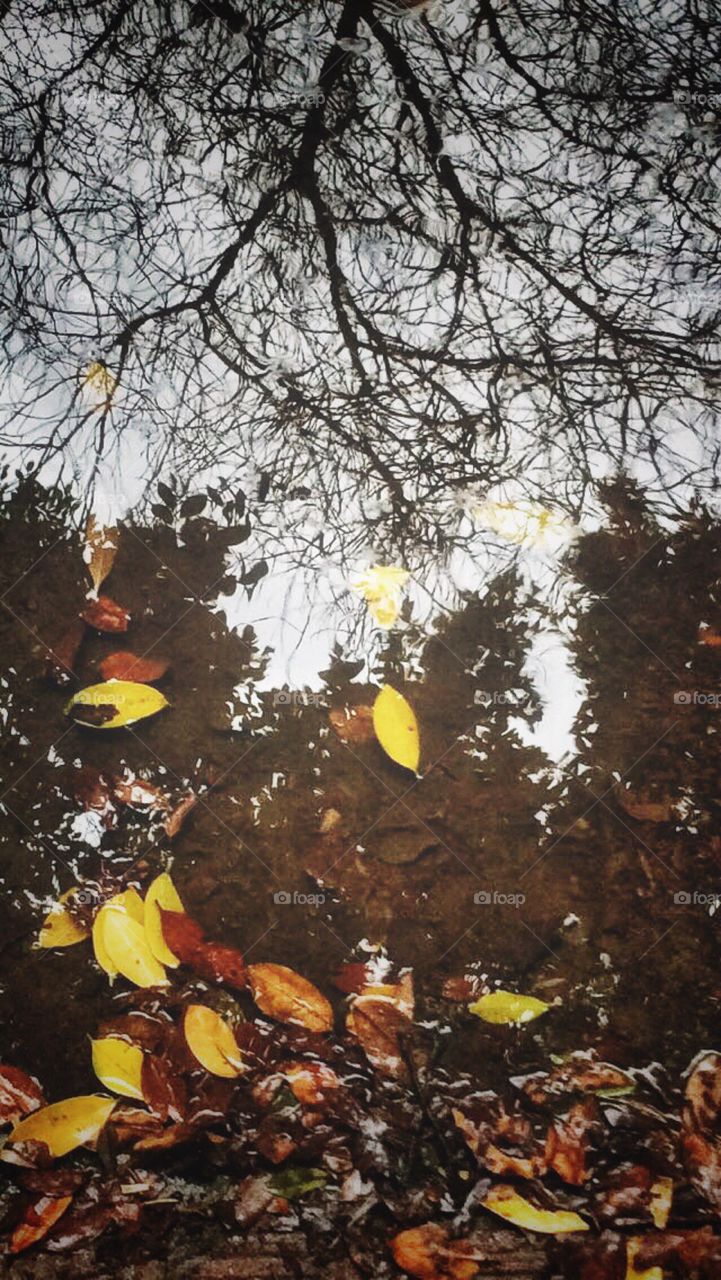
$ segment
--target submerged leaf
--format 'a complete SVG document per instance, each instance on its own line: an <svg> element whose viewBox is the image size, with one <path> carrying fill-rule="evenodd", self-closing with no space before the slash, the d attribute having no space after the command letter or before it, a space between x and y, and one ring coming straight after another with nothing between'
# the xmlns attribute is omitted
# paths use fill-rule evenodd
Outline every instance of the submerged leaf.
<svg viewBox="0 0 721 1280"><path fill-rule="evenodd" d="M410 1030L411 1023L407 1015L398 1007L397 1003L382 996L362 995L355 1000L347 1018L347 1030L358 1039L368 1059L376 1070L395 1079L407 1078L408 1069L401 1052L400 1041L401 1034Z"/></svg>
<svg viewBox="0 0 721 1280"><path fill-rule="evenodd" d="M259 1008L265 1013L281 1022L304 1026L310 1030L320 1032L331 1031L333 1024L333 1013L330 1003L313 984L286 966L268 963L249 966L247 972L253 997Z"/></svg>
<svg viewBox="0 0 721 1280"><path fill-rule="evenodd" d="M186 964L207 980L220 983L244 990L247 985L247 974L242 954L235 948L205 941L203 929L197 922L183 912L168 910L158 903L162 923L163 937L171 952L181 963Z"/></svg>
<svg viewBox="0 0 721 1280"><path fill-rule="evenodd" d="M519 1195L512 1186L502 1184L492 1188L482 1202L484 1207L514 1225L532 1231L555 1234L589 1230L588 1224L574 1211L540 1209Z"/></svg>
<svg viewBox="0 0 721 1280"><path fill-rule="evenodd" d="M87 624L102 632L109 633L127 632L130 621L130 615L128 611L107 596L100 596L85 607L80 616Z"/></svg>
<svg viewBox="0 0 721 1280"><path fill-rule="evenodd" d="M206 1070L217 1076L231 1078L237 1077L242 1069L242 1057L231 1028L213 1009L198 1004L188 1006L184 1015L183 1028L188 1047L195 1058Z"/></svg>
<svg viewBox="0 0 721 1280"><path fill-rule="evenodd" d="M58 1158L80 1146L95 1142L116 1104L116 1099L100 1095L82 1095L51 1104L33 1113L19 1122L12 1131L8 1140L12 1144L29 1141L45 1143L52 1157Z"/></svg>
<svg viewBox="0 0 721 1280"><path fill-rule="evenodd" d="M27 1208L20 1223L14 1229L10 1243L10 1253L15 1254L20 1253L44 1237L65 1212L73 1200L72 1194L58 1197L42 1196Z"/></svg>
<svg viewBox="0 0 721 1280"><path fill-rule="evenodd" d="M112 680L107 682L88 687L78 692L65 707L65 713L71 716L76 722L104 729L110 729L129 725L159 712L170 704L161 692L151 686L129 681Z"/></svg>
<svg viewBox="0 0 721 1280"><path fill-rule="evenodd" d="M151 884L147 890L144 907L144 925L151 951L159 962L173 968L179 966L180 958L173 953L165 940L160 908L177 913L184 913L184 908L169 873L161 873Z"/></svg>
<svg viewBox="0 0 721 1280"><path fill-rule="evenodd" d="M144 683L152 683L161 679L167 672L169 663L165 660L137 656L129 651L119 651L109 655L99 663L99 668L104 680L116 679Z"/></svg>
<svg viewBox="0 0 721 1280"><path fill-rule="evenodd" d="M84 558L96 596L100 587L110 573L117 553L119 537L118 528L98 526L95 517L91 515L86 524Z"/></svg>
<svg viewBox="0 0 721 1280"><path fill-rule="evenodd" d="M548 1004L532 996L526 996L502 990L496 990L485 995L469 1006L469 1011L489 1023L497 1024L526 1023L536 1018L548 1010Z"/></svg>
<svg viewBox="0 0 721 1280"><path fill-rule="evenodd" d="M418 727L415 714L403 695L390 686L384 686L378 694L373 707L373 722L376 736L382 748L393 761L415 773L418 768L420 756L420 747Z"/></svg>
<svg viewBox="0 0 721 1280"><path fill-rule="evenodd" d="M94 1072L102 1084L113 1092L142 1101L143 1097L141 1079L144 1054L138 1046L117 1037L107 1037L92 1041L92 1063Z"/></svg>
<svg viewBox="0 0 721 1280"><path fill-rule="evenodd" d="M39 934L37 944L41 948L50 948L70 946L85 940L90 936L90 931L76 922L64 904L78 892L79 887L75 886L61 895L59 899L46 916Z"/></svg>

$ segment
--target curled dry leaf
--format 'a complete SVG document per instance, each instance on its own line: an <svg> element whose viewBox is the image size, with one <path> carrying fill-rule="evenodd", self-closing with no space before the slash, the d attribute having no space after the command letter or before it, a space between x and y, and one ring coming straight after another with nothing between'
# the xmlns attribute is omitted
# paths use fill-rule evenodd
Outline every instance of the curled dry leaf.
<svg viewBox="0 0 721 1280"><path fill-rule="evenodd" d="M80 615L84 622L98 630L105 633L123 633L127 631L131 618L130 612L109 597L100 595L97 600L91 601Z"/></svg>
<svg viewBox="0 0 721 1280"><path fill-rule="evenodd" d="M78 723L97 728L110 729L122 727L156 714L169 705L163 694L152 686L126 681L113 680L85 688L77 693L66 705L65 712Z"/></svg>
<svg viewBox="0 0 721 1280"><path fill-rule="evenodd" d="M206 1070L217 1076L231 1078L238 1076L243 1067L242 1057L231 1028L214 1010L202 1005L194 1004L186 1009L183 1021L183 1028L187 1044L192 1054Z"/></svg>
<svg viewBox="0 0 721 1280"><path fill-rule="evenodd" d="M372 706L358 705L351 708L334 708L329 713L329 722L335 733L342 742L351 745L358 745L370 741L374 736Z"/></svg>
<svg viewBox="0 0 721 1280"><path fill-rule="evenodd" d="M90 516L86 525L85 536L84 558L96 597L102 584L110 573L118 550L119 538L118 528L98 526L94 516Z"/></svg>
<svg viewBox="0 0 721 1280"><path fill-rule="evenodd" d="M143 657L139 657L128 651L120 651L109 655L99 663L99 668L104 680L116 679L142 683L152 683L161 679L167 672L169 664L166 660Z"/></svg>
<svg viewBox="0 0 721 1280"><path fill-rule="evenodd" d="M20 1223L14 1229L10 1243L10 1253L15 1254L20 1253L44 1237L65 1212L73 1200L72 1194L58 1197L42 1196L27 1208Z"/></svg>
<svg viewBox="0 0 721 1280"><path fill-rule="evenodd" d="M333 1026L333 1013L330 1003L313 984L286 966L268 963L248 966L247 972L253 998L261 1011L281 1022L299 1025L318 1032L331 1031Z"/></svg>
<svg viewBox="0 0 721 1280"><path fill-rule="evenodd" d="M116 1104L116 1099L100 1095L82 1095L51 1104L34 1112L19 1122L11 1132L8 1142L14 1144L28 1141L44 1143L52 1157L59 1158L78 1147L95 1143Z"/></svg>
<svg viewBox="0 0 721 1280"><path fill-rule="evenodd" d="M115 1037L106 1037L92 1041L92 1061L93 1069L101 1084L112 1092L142 1101L144 1096L141 1082L144 1056L141 1049L128 1041Z"/></svg>
<svg viewBox="0 0 721 1280"><path fill-rule="evenodd" d="M79 887L75 886L62 895L46 916L38 936L37 946L41 948L64 947L74 945L87 939L90 935L90 931L78 923L66 908L65 904L78 892Z"/></svg>
<svg viewBox="0 0 721 1280"><path fill-rule="evenodd" d="M15 1124L23 1117L45 1105L45 1099L38 1082L20 1069L11 1065L0 1065L0 1125Z"/></svg>
<svg viewBox="0 0 721 1280"><path fill-rule="evenodd" d="M420 756L420 744L418 726L414 712L404 696L390 686L384 686L378 694L373 707L373 723L376 736L382 748L392 761L413 772L417 772Z"/></svg>
<svg viewBox="0 0 721 1280"><path fill-rule="evenodd" d="M175 968L181 962L168 946L165 940L160 910L161 907L171 912L183 914L184 908L173 882L168 873L161 873L150 885L146 894L144 906L144 926L152 953L160 963Z"/></svg>
<svg viewBox="0 0 721 1280"><path fill-rule="evenodd" d="M525 1023L533 1020L548 1010L548 1004L534 997L522 995L502 990L496 990L484 996L469 1006L469 1011L488 1023L497 1024Z"/></svg>
<svg viewBox="0 0 721 1280"><path fill-rule="evenodd" d="M482 1202L484 1207L514 1225L525 1229L542 1233L557 1234L589 1230L588 1224L574 1211L541 1209L519 1195L511 1185L499 1184L491 1189Z"/></svg>

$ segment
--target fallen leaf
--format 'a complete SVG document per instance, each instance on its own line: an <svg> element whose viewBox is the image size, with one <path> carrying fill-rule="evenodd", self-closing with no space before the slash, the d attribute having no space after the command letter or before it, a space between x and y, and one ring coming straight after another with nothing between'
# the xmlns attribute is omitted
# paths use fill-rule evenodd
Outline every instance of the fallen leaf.
<svg viewBox="0 0 721 1280"><path fill-rule="evenodd" d="M346 744L357 745L370 741L374 737L373 720L373 710L372 706L358 705L351 708L344 707L331 709L328 717L331 726L340 740Z"/></svg>
<svg viewBox="0 0 721 1280"><path fill-rule="evenodd" d="M44 921L38 936L37 945L41 948L53 948L74 945L87 939L90 935L90 931L77 923L64 904L78 892L78 886L75 886L61 895L57 903L51 908Z"/></svg>
<svg viewBox="0 0 721 1280"><path fill-rule="evenodd" d="M568 1092L591 1092L599 1096L616 1096L634 1091L635 1083L627 1073L609 1063L598 1061L592 1051L581 1051L571 1055L568 1059L557 1065L551 1073L539 1073L523 1078L518 1078L514 1081L535 1105L542 1105L551 1099Z"/></svg>
<svg viewBox="0 0 721 1280"><path fill-rule="evenodd" d="M23 1117L45 1105L45 1099L39 1083L19 1068L9 1065L0 1065L0 1125L15 1124Z"/></svg>
<svg viewBox="0 0 721 1280"><path fill-rule="evenodd" d="M88 687L78 692L65 707L65 713L81 724L104 729L111 729L133 724L139 720L156 714L169 705L167 700L161 692L151 686L127 681L110 681Z"/></svg>
<svg viewBox="0 0 721 1280"><path fill-rule="evenodd" d="M10 1253L15 1254L20 1253L44 1237L65 1212L73 1200L72 1194L60 1197L43 1196L27 1208L20 1223L15 1228L10 1239Z"/></svg>
<svg viewBox="0 0 721 1280"><path fill-rule="evenodd" d="M186 1009L183 1021L183 1030L190 1051L203 1067L214 1075L231 1078L238 1076L243 1067L241 1054L231 1028L214 1010L202 1005L194 1004Z"/></svg>
<svg viewBox="0 0 721 1280"><path fill-rule="evenodd" d="M576 1212L563 1210L548 1210L539 1208L520 1196L511 1185L499 1184L491 1189L481 1203L487 1209L514 1225L529 1230L545 1233L557 1234L590 1230L588 1225Z"/></svg>
<svg viewBox="0 0 721 1280"><path fill-rule="evenodd" d="M85 624L81 618L75 618L56 642L46 651L45 664L45 677L58 687L66 687L74 681L74 671L78 652L85 634Z"/></svg>
<svg viewBox="0 0 721 1280"><path fill-rule="evenodd" d="M115 776L112 781L112 795L116 802L142 811L161 812L166 811L169 807L169 800L167 794L158 786L131 774L127 770L123 776Z"/></svg>
<svg viewBox="0 0 721 1280"><path fill-rule="evenodd" d="M179 833L188 815L197 804L198 798L195 793L191 792L179 802L177 806L170 812L163 824L164 829L169 838L172 839Z"/></svg>
<svg viewBox="0 0 721 1280"><path fill-rule="evenodd" d="M85 534L84 560L88 570L96 597L100 587L110 573L118 550L119 536L118 529L114 527L104 527L97 524L95 517L91 515L87 522Z"/></svg>
<svg viewBox="0 0 721 1280"><path fill-rule="evenodd" d="M373 566L350 582L351 587L362 594L366 601L372 617L379 626L386 629L391 628L397 620L401 605L403 588L409 576L408 572L401 568L390 566Z"/></svg>
<svg viewBox="0 0 721 1280"><path fill-rule="evenodd" d="M9 1135L8 1143L13 1144L28 1141L40 1142L46 1145L52 1157L59 1158L78 1147L94 1143L102 1130L116 1104L116 1099L100 1095L82 1095L51 1104L36 1111L19 1122ZM0 1158L5 1158L2 1151Z"/></svg>
<svg viewBox="0 0 721 1280"><path fill-rule="evenodd" d="M361 962L350 962L341 966L332 979L333 985L345 994L359 994L370 983L371 969L368 964Z"/></svg>
<svg viewBox="0 0 721 1280"><path fill-rule="evenodd" d="M159 902L164 939L170 950L177 958L207 980L228 985L243 991L247 985L247 975L243 957L237 949L219 944L205 941L202 927L185 913L166 910Z"/></svg>
<svg viewBox="0 0 721 1280"><path fill-rule="evenodd" d="M587 1164L591 1136L599 1132L599 1113L593 1099L575 1104L566 1117L556 1117L548 1130L545 1148L545 1158L548 1165L563 1181L580 1187L591 1174Z"/></svg>
<svg viewBox="0 0 721 1280"><path fill-rule="evenodd" d="M627 1242L626 1247L627 1251L626 1256L627 1266L625 1280L664 1280L664 1272L660 1266L638 1269L635 1264L641 1250L642 1244L640 1240L635 1238L630 1238Z"/></svg>
<svg viewBox="0 0 721 1280"><path fill-rule="evenodd" d="M101 596L96 600L90 602L80 615L84 622L98 630L105 633L118 633L127 632L131 617L130 613L124 608L107 596Z"/></svg>
<svg viewBox="0 0 721 1280"><path fill-rule="evenodd" d="M417 722L414 712L404 697L390 686L384 686L378 694L373 707L373 723L376 736L382 748L394 762L413 772L417 772L420 756L420 746Z"/></svg>
<svg viewBox="0 0 721 1280"><path fill-rule="evenodd" d="M146 657L139 657L128 651L119 651L107 656L99 664L99 668L104 680L115 679L143 683L152 683L161 679L167 672L169 665L168 661Z"/></svg>
<svg viewBox="0 0 721 1280"><path fill-rule="evenodd" d="M113 1036L91 1041L93 1071L102 1085L114 1093L143 1101L141 1078L144 1055L139 1047L125 1040Z"/></svg>
<svg viewBox="0 0 721 1280"><path fill-rule="evenodd" d="M85 765L73 771L71 787L74 798L82 806L84 811L91 811L96 813L106 829L113 829L117 820L117 814L112 801L110 779L91 765Z"/></svg>
<svg viewBox="0 0 721 1280"><path fill-rule="evenodd" d="M253 998L260 1009L265 1013L279 1021L303 1026L312 1031L323 1032L333 1030L333 1014L331 1005L313 984L286 966L274 964L256 964L248 967L247 972Z"/></svg>
<svg viewBox="0 0 721 1280"><path fill-rule="evenodd" d="M141 926L144 921L144 905L136 889L131 888L107 900L95 917L92 928L92 936L95 958L102 969L112 978L117 976L118 971L110 957L105 939L105 925L110 912L120 912L128 915Z"/></svg>
<svg viewBox="0 0 721 1280"><path fill-rule="evenodd" d="M150 885L146 894L144 906L144 925L149 944L154 956L160 963L173 968L179 966L180 960L167 945L164 936L160 908L177 913L184 913L184 908L173 882L168 873L161 873Z"/></svg>
<svg viewBox="0 0 721 1280"><path fill-rule="evenodd" d="M318 1189L324 1188L328 1180L328 1174L321 1169L305 1168L288 1168L271 1175L267 1184L274 1194L288 1200L294 1199Z"/></svg>
<svg viewBox="0 0 721 1280"><path fill-rule="evenodd" d="M671 1177L660 1177L650 1187L650 1208L655 1227L660 1230L665 1229L669 1218L672 1204L674 1184Z"/></svg>
<svg viewBox="0 0 721 1280"><path fill-rule="evenodd" d="M354 1002L346 1020L347 1030L357 1038L373 1067L382 1073L396 1079L405 1079L408 1074L408 1068L401 1052L400 1035L411 1028L410 1020L393 1001L372 995L361 995Z"/></svg>
<svg viewBox="0 0 721 1280"><path fill-rule="evenodd" d="M185 1082L171 1062L162 1057L146 1055L143 1060L141 1076L141 1083L144 1100L154 1113L164 1122L170 1119L176 1122L185 1122L188 1104L187 1089Z"/></svg>
<svg viewBox="0 0 721 1280"><path fill-rule="evenodd" d="M666 823L674 819L674 809L672 801L667 797L654 799L644 792L634 792L627 789L623 789L616 793L619 803L624 811L634 820L653 823Z"/></svg>
<svg viewBox="0 0 721 1280"><path fill-rule="evenodd" d="M278 1073L284 1076L294 1096L304 1106L323 1106L328 1100L328 1094L334 1093L340 1086L340 1081L334 1071L324 1063L308 1061L300 1061L281 1064L278 1069Z"/></svg>
<svg viewBox="0 0 721 1280"><path fill-rule="evenodd" d="M441 1224L427 1223L421 1226L405 1230L391 1239L390 1246L395 1263L399 1268L420 1280L473 1280L478 1271L478 1264L473 1257L463 1256L465 1245L463 1241L450 1242L450 1230Z"/></svg>
<svg viewBox="0 0 721 1280"><path fill-rule="evenodd" d="M721 633L718 629L705 624L700 624L698 634L698 643L710 647L717 647L721 646Z"/></svg>
<svg viewBox="0 0 721 1280"><path fill-rule="evenodd" d="M468 1007L469 1011L488 1023L497 1024L526 1023L536 1018L547 1011L549 1007L546 1003L534 997L521 995L503 990L496 990L483 996Z"/></svg>
<svg viewBox="0 0 721 1280"><path fill-rule="evenodd" d="M168 980L164 967L155 957L150 948L143 924L134 919L128 913L107 906L98 914L104 916L102 927L102 943L113 969L129 981L142 988L168 985Z"/></svg>

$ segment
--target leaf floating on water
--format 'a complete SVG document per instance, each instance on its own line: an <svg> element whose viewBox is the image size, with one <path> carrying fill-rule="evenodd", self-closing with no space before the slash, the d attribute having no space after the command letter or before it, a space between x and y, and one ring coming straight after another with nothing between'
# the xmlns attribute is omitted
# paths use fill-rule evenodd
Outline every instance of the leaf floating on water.
<svg viewBox="0 0 721 1280"><path fill-rule="evenodd" d="M109 633L127 632L131 617L130 613L108 596L99 596L97 600L91 601L82 612L80 616L87 624L102 632Z"/></svg>
<svg viewBox="0 0 721 1280"><path fill-rule="evenodd" d="M514 1225L525 1229L542 1233L557 1234L589 1230L589 1225L574 1211L540 1209L522 1197L509 1185L494 1186L481 1203L487 1209Z"/></svg>
<svg viewBox="0 0 721 1280"><path fill-rule="evenodd" d="M101 968L112 978L117 977L118 970L110 956L105 939L105 927L109 914L114 911L129 915L137 924L144 925L144 903L135 889L131 888L111 898L103 905L95 918L92 928L93 945L96 959Z"/></svg>
<svg viewBox="0 0 721 1280"><path fill-rule="evenodd" d="M186 1010L183 1023L184 1034L190 1051L201 1065L211 1074L232 1079L239 1075L242 1068L242 1057L231 1028L214 1010L202 1005L190 1005Z"/></svg>
<svg viewBox="0 0 721 1280"><path fill-rule="evenodd" d="M15 1124L24 1116L45 1105L45 1099L38 1082L17 1067L10 1065L0 1065L0 1125Z"/></svg>
<svg viewBox="0 0 721 1280"><path fill-rule="evenodd" d="M294 1199L326 1186L328 1179L328 1175L324 1170L312 1168L287 1168L272 1174L268 1181L268 1185L274 1194L288 1200Z"/></svg>
<svg viewBox="0 0 721 1280"><path fill-rule="evenodd" d="M376 736L382 748L393 761L415 773L417 771L420 758L420 746L418 726L414 712L404 697L390 686L384 686L376 698L373 709L373 723Z"/></svg>
<svg viewBox="0 0 721 1280"><path fill-rule="evenodd" d="M110 573L118 550L119 536L117 527L104 527L97 524L94 516L90 516L86 525L85 538L84 558L93 586L96 598L102 584Z"/></svg>
<svg viewBox="0 0 721 1280"><path fill-rule="evenodd" d="M93 1069L101 1084L114 1093L143 1101L141 1078L144 1054L138 1046L116 1037L107 1037L92 1041L92 1061Z"/></svg>
<svg viewBox="0 0 721 1280"><path fill-rule="evenodd" d="M160 680L167 672L169 664L166 660L143 657L139 657L129 651L118 651L108 656L99 663L99 669L104 680L125 680L149 684Z"/></svg>
<svg viewBox="0 0 721 1280"><path fill-rule="evenodd" d="M87 939L90 935L90 931L77 923L64 904L78 892L79 887L75 886L61 895L57 903L51 908L44 921L38 937L37 945L41 948L64 947L74 945Z"/></svg>
<svg viewBox="0 0 721 1280"><path fill-rule="evenodd" d="M14 1127L8 1140L12 1144L28 1141L45 1143L52 1157L58 1158L79 1147L96 1141L116 1104L116 1099L100 1095L82 1095L49 1105L31 1114Z"/></svg>
<svg viewBox="0 0 721 1280"><path fill-rule="evenodd" d="M151 686L128 681L113 680L89 687L78 692L65 707L65 712L80 724L105 729L120 728L156 714L169 705L167 700L161 692Z"/></svg>
<svg viewBox="0 0 721 1280"><path fill-rule="evenodd" d="M184 907L171 878L168 873L161 873L151 884L147 890L144 907L144 924L149 945L154 956L162 964L175 968L180 964L180 960L167 945L164 935L160 908L179 914L184 913Z"/></svg>
<svg viewBox="0 0 721 1280"><path fill-rule="evenodd" d="M168 985L168 979L164 968L152 953L143 925L126 912L104 907L102 914L105 916L102 927L102 942L113 969L129 981L142 988Z"/></svg>
<svg viewBox="0 0 721 1280"><path fill-rule="evenodd" d="M386 629L391 628L397 620L401 606L403 588L409 576L408 572L401 568L390 566L374 566L350 582L351 587L362 594L368 605L369 611L378 625Z"/></svg>
<svg viewBox="0 0 721 1280"><path fill-rule="evenodd" d="M10 1253L15 1254L20 1253L44 1237L65 1212L74 1199L72 1195L56 1197L43 1196L27 1208L20 1223L14 1229L10 1243Z"/></svg>
<svg viewBox="0 0 721 1280"><path fill-rule="evenodd" d="M260 1010L281 1022L303 1026L312 1031L323 1032L330 1031L333 1026L333 1014L331 1004L312 983L286 966L268 963L249 966L247 971L253 997Z"/></svg>
<svg viewBox="0 0 721 1280"><path fill-rule="evenodd" d="M469 1011L488 1023L497 1024L525 1023L533 1020L548 1010L548 1004L532 996L526 996L502 990L497 990L483 996L474 1003L468 1006Z"/></svg>

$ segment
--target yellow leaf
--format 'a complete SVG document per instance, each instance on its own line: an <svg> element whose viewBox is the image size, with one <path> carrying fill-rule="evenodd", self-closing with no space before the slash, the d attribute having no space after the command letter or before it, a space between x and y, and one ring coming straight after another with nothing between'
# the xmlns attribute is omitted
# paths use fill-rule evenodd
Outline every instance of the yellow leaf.
<svg viewBox="0 0 721 1280"><path fill-rule="evenodd" d="M168 706L168 701L161 692L152 686L125 680L110 680L86 688L78 692L65 706L65 714L73 713L73 718L79 723L102 729L112 729L132 724L141 719L154 715ZM82 707L93 709L83 717Z"/></svg>
<svg viewBox="0 0 721 1280"><path fill-rule="evenodd" d="M98 526L94 516L90 516L86 525L85 538L84 558L93 586L96 597L100 587L111 571L117 553L119 536L117 528Z"/></svg>
<svg viewBox="0 0 721 1280"><path fill-rule="evenodd" d="M8 1139L10 1143L37 1141L45 1143L53 1157L60 1157L80 1146L95 1142L116 1104L116 1099L98 1095L85 1095L70 1098L44 1107L21 1120L13 1129Z"/></svg>
<svg viewBox="0 0 721 1280"><path fill-rule="evenodd" d="M78 924L63 905L79 890L77 885L61 895L58 901L51 909L47 915L39 932L37 945L41 948L50 948L70 946L87 939L90 935L89 930Z"/></svg>
<svg viewBox="0 0 721 1280"><path fill-rule="evenodd" d="M542 548L551 547L569 539L573 533L573 526L567 518L536 503L527 501L505 502L487 500L473 509L473 514L486 526L507 540L518 545L533 546Z"/></svg>
<svg viewBox="0 0 721 1280"><path fill-rule="evenodd" d="M90 388L94 392L103 397L104 403L109 407L117 385L117 380L104 363L100 361L94 361L89 366L83 379L83 385Z"/></svg>
<svg viewBox="0 0 721 1280"><path fill-rule="evenodd" d="M670 1213L673 1195L673 1179L669 1177L661 1177L654 1182L650 1189L651 1202L650 1207L655 1227L662 1230L666 1227Z"/></svg>
<svg viewBox="0 0 721 1280"><path fill-rule="evenodd" d="M556 1211L540 1209L522 1197L509 1185L499 1185L492 1188L482 1203L484 1207L514 1225L532 1231L555 1234L589 1230L588 1224L575 1212L560 1210Z"/></svg>
<svg viewBox="0 0 721 1280"><path fill-rule="evenodd" d="M365 598L372 616L379 626L386 628L392 627L396 621L400 612L402 589L409 576L408 572L401 568L389 566L374 566L351 582L351 587L362 594Z"/></svg>
<svg viewBox="0 0 721 1280"><path fill-rule="evenodd" d="M126 912L107 907L99 914L104 914L101 938L112 969L140 988L167 985L168 980L164 967L160 964L151 951L143 925Z"/></svg>
<svg viewBox="0 0 721 1280"><path fill-rule="evenodd" d="M109 956L104 938L104 927L108 911L123 912L142 925L144 920L144 906L139 894L133 887L109 899L99 911L93 923L92 932L93 945L96 959L101 968L112 977L117 976L117 971Z"/></svg>
<svg viewBox="0 0 721 1280"><path fill-rule="evenodd" d="M384 686L378 694L373 707L373 724L377 739L385 752L393 761L415 773L417 771L420 758L420 747L418 726L414 712L404 697L390 686Z"/></svg>
<svg viewBox="0 0 721 1280"><path fill-rule="evenodd" d="M147 890L144 907L144 924L149 945L155 958L163 964L172 967L177 967L180 963L165 941L162 926L162 920L159 908L183 914L184 908L170 876L166 873L161 873L151 884Z"/></svg>
<svg viewBox="0 0 721 1280"><path fill-rule="evenodd" d="M215 1075L228 1078L236 1078L242 1068L242 1057L231 1028L214 1010L202 1005L189 1005L185 1013L183 1027L187 1044L197 1061L208 1071Z"/></svg>
<svg viewBox="0 0 721 1280"><path fill-rule="evenodd" d="M495 1024L526 1023L546 1012L549 1007L546 1003L534 997L521 995L503 990L498 990L485 995L468 1007L470 1012L487 1022Z"/></svg>
<svg viewBox="0 0 721 1280"><path fill-rule="evenodd" d="M117 1037L108 1037L92 1041L92 1063L94 1072L102 1084L112 1092L142 1101L144 1100L141 1082L141 1077L144 1054L138 1046Z"/></svg>
<svg viewBox="0 0 721 1280"><path fill-rule="evenodd" d="M642 1246L642 1241L631 1237L627 1242L626 1256L627 1266L625 1280L664 1280L664 1273L662 1267L654 1266L640 1270L635 1267L635 1260Z"/></svg>

